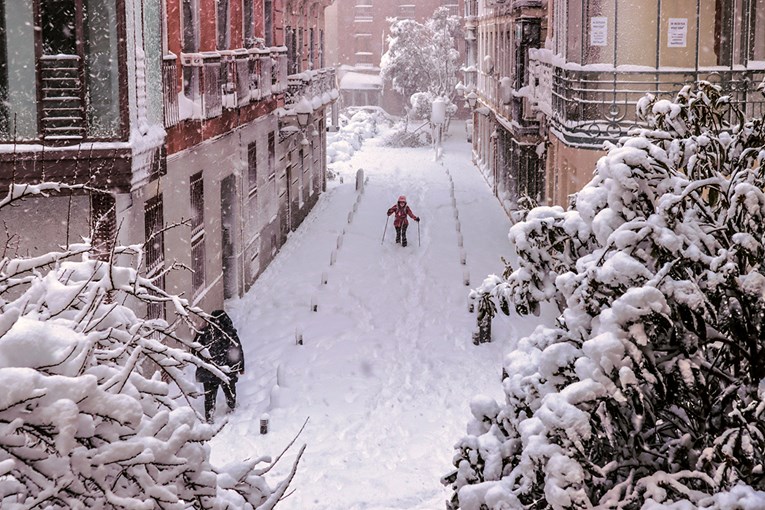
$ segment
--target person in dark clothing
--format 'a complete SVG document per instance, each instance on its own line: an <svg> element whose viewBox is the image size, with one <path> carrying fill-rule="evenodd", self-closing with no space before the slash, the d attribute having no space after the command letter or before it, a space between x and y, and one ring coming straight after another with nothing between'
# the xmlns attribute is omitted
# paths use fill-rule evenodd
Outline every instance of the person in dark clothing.
<svg viewBox="0 0 765 510"><path fill-rule="evenodd" d="M387 214L389 216L395 213L394 226L396 230L396 243L401 243L402 247L407 247L407 240L406 233L408 226L408 220L407 216L419 222L420 218L413 213L411 209L407 204L406 197L402 194L398 199L397 204L388 209Z"/></svg>
<svg viewBox="0 0 765 510"><path fill-rule="evenodd" d="M208 370L202 367L198 367L196 373L196 379L203 384L205 395L205 419L211 424L218 390L221 385L230 411L236 407L236 383L239 375L244 374L244 359L242 347L235 328L229 316L222 310L217 310L212 312L209 322L196 336L195 341L207 348L209 355L209 361L220 367L223 372L229 375L228 381L224 381Z"/></svg>

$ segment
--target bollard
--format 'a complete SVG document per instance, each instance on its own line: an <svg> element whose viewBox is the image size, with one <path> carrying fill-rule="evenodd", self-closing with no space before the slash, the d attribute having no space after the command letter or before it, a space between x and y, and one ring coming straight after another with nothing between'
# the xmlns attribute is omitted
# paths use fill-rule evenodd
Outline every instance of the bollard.
<svg viewBox="0 0 765 510"><path fill-rule="evenodd" d="M463 273L463 282L465 286L470 286L470 280L469 273L466 269Z"/></svg>
<svg viewBox="0 0 765 510"><path fill-rule="evenodd" d="M330 258L330 266L331 266L335 265L336 261L337 254L336 250L332 250Z"/></svg>
<svg viewBox="0 0 765 510"><path fill-rule="evenodd" d="M452 206L456 209L457 206L456 197L452 196Z"/></svg>
<svg viewBox="0 0 765 510"><path fill-rule="evenodd" d="M343 237L344 236L340 235L337 237L337 241L336 246L338 250L342 247L343 241Z"/></svg>
<svg viewBox="0 0 765 510"><path fill-rule="evenodd" d="M483 318L478 321L478 331L479 343L486 343L491 342L491 319L489 315L485 314Z"/></svg>
<svg viewBox="0 0 765 510"><path fill-rule="evenodd" d="M455 208L454 211L454 216L455 220L459 221L459 213L458 209Z"/></svg>
<svg viewBox="0 0 765 510"><path fill-rule="evenodd" d="M348 214L347 223L350 224L352 222L353 218L353 212L351 212Z"/></svg>
<svg viewBox="0 0 765 510"><path fill-rule="evenodd" d="M311 311L316 312L318 311L318 306L316 297L312 297L310 303L310 307Z"/></svg>
<svg viewBox="0 0 765 510"><path fill-rule="evenodd" d="M456 222L456 230L458 234L461 233L461 223L459 219L457 219Z"/></svg>
<svg viewBox="0 0 765 510"><path fill-rule="evenodd" d="M355 213L356 213L358 209L358 202L354 203L352 210L354 214Z"/></svg>
<svg viewBox="0 0 765 510"><path fill-rule="evenodd" d="M303 335L301 330L300 327L296 327L295 331L295 335L296 345L303 345Z"/></svg>
<svg viewBox="0 0 765 510"><path fill-rule="evenodd" d="M321 277L321 283L325 285L326 285L328 281L327 272L322 272Z"/></svg>
<svg viewBox="0 0 765 510"><path fill-rule="evenodd" d="M479 345L479 334L478 330L474 330L472 334L472 341L475 346Z"/></svg>
<svg viewBox="0 0 765 510"><path fill-rule="evenodd" d="M461 249L460 252L460 261L461 265L466 265L466 253L464 249Z"/></svg>
<svg viewBox="0 0 765 510"><path fill-rule="evenodd" d="M356 173L356 189L357 191L361 192L363 191L364 183L364 170L362 169L358 169Z"/></svg>
<svg viewBox="0 0 765 510"><path fill-rule="evenodd" d="M459 247L463 247L464 241L463 242L463 237L461 233L458 233L458 245Z"/></svg>
<svg viewBox="0 0 765 510"><path fill-rule="evenodd" d="M267 413L264 413L260 418L260 434L266 435L268 432L270 417Z"/></svg>
<svg viewBox="0 0 765 510"><path fill-rule="evenodd" d="M472 299L469 299L468 302L468 312L472 314L473 313L474 313L475 308L475 304Z"/></svg>

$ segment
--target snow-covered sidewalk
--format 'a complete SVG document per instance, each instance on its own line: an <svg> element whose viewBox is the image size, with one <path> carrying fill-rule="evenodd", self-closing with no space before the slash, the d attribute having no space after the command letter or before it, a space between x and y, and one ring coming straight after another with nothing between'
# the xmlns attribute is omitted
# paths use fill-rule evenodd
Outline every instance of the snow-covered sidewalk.
<svg viewBox="0 0 765 510"><path fill-rule="evenodd" d="M476 316L467 312L467 286L462 282L466 270L474 287L488 274L502 270L501 256L509 256L508 219L470 159L470 146L464 139L462 124L455 124L445 148L443 164L434 162L432 149L393 149L380 147L371 139L351 160L353 169L363 168L369 178L364 193L357 199L352 175L345 175L345 183L331 187L245 298L228 304L244 344L247 371L239 383L239 406L213 444L213 460L220 464L231 458L278 454L309 417L310 421L299 441L309 445L292 487L297 490L279 506L285 510L422 509L442 508L447 493L438 480L451 469L452 445L463 435L471 397L479 392L501 398L500 361L509 348L509 339L530 332L534 321L498 317L495 321L495 342L475 347L471 338ZM395 233L390 221L384 245L380 243L388 209L400 194L406 194L414 213L422 217L420 247L416 222L410 223L407 249L394 244ZM449 177L453 177L467 264L462 266ZM270 433L259 435L259 419L264 412L270 413ZM302 333L304 346L295 345L296 328Z"/></svg>

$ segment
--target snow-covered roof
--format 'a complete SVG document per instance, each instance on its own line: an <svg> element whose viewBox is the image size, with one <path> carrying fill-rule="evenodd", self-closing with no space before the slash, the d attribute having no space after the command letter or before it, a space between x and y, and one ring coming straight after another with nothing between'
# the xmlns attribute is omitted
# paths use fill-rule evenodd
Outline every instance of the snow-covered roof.
<svg viewBox="0 0 765 510"><path fill-rule="evenodd" d="M340 80L340 89L346 90L355 89L383 89L382 77L378 74L374 74L354 72L351 71L344 74Z"/></svg>

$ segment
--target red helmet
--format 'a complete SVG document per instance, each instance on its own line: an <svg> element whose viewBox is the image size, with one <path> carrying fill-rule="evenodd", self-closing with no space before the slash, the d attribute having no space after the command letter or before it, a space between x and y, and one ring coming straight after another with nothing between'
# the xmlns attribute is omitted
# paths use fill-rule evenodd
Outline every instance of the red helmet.
<svg viewBox="0 0 765 510"><path fill-rule="evenodd" d="M404 195L400 195L398 199L398 202L402 202L406 203L407 201L405 196Z"/></svg>

